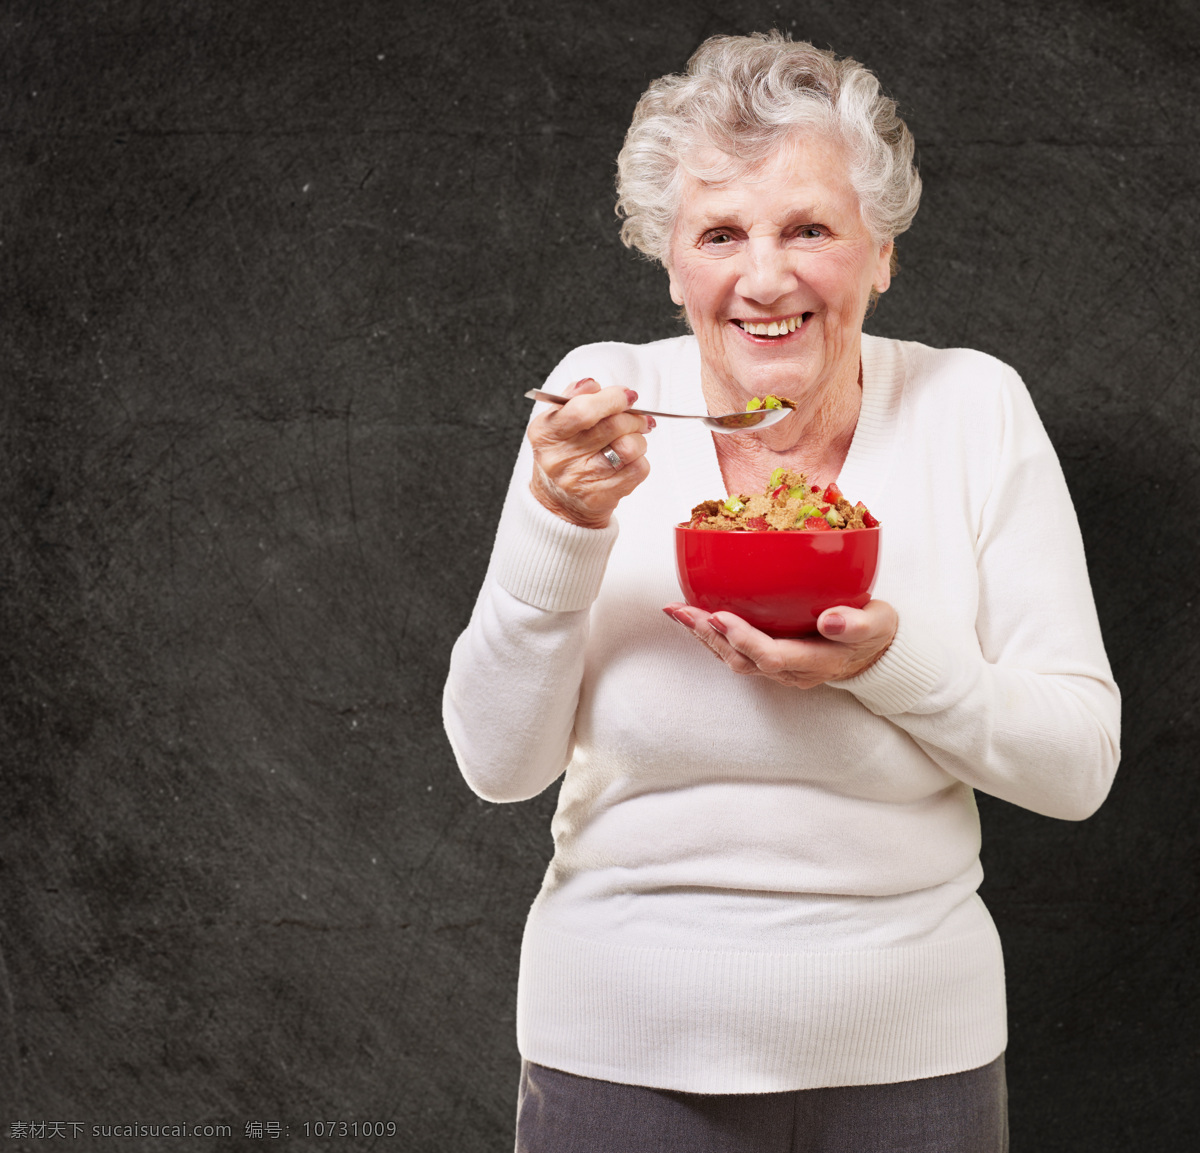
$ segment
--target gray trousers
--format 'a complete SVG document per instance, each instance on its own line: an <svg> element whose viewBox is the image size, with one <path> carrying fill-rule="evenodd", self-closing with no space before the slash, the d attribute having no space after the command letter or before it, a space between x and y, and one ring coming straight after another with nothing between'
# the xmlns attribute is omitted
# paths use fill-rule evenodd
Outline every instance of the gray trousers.
<svg viewBox="0 0 1200 1153"><path fill-rule="evenodd" d="M516 1151L520 1153L1007 1153L1009 1145L1004 1055L988 1065L961 1073L891 1084L824 1088L761 1094L702 1095L621 1084L581 1077L524 1061L519 1092Z"/></svg>

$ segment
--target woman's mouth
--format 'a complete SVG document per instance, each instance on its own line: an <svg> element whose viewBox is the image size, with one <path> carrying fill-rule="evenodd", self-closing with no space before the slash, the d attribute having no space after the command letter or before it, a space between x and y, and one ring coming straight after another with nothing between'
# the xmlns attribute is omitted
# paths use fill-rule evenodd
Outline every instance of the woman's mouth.
<svg viewBox="0 0 1200 1153"><path fill-rule="evenodd" d="M804 313L787 317L762 320L735 318L732 322L751 336L780 339L789 335L802 326L811 313Z"/></svg>

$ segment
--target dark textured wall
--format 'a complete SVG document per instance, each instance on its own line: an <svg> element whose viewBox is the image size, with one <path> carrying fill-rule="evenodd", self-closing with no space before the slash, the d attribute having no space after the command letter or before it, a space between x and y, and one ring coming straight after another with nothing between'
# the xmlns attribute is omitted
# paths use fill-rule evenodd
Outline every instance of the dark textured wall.
<svg viewBox="0 0 1200 1153"><path fill-rule="evenodd" d="M468 616L529 404L520 398L575 343L675 333L663 274L621 249L611 208L614 158L636 98L652 77L679 68L706 34L781 26L869 63L898 98L917 138L927 195L900 249L904 269L871 325L883 334L989 350L1023 372L1059 449L1083 524L1101 617L1126 707L1125 761L1111 800L1086 824L1057 823L982 797L987 897L1006 943L1012 1023L1009 1061L1015 1150L1179 1150L1197 1135L1197 911L1198 481L1197 336L1200 23L1188 0L726 3L463 3L6 0L0 4L0 268L2 791L0 798L0 1148L43 1148L51 1138L13 1138L13 1122L230 1124L231 1140L117 1142L123 1149L259 1147L246 1122L280 1122L295 1147L478 1151L510 1148L515 1087L514 998L519 932L550 850L551 794L519 806L484 805L461 784L440 728L439 697L450 645ZM303 1139L305 1121L395 1121L394 1140Z"/></svg>

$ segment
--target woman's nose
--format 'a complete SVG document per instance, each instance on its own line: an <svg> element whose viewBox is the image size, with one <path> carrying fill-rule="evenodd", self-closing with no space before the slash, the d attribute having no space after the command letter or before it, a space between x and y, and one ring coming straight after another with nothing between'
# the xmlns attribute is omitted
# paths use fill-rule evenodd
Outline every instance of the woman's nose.
<svg viewBox="0 0 1200 1153"><path fill-rule="evenodd" d="M790 265L786 251L776 243L750 243L743 254L744 265L736 288L742 296L766 304L774 301L794 290L798 282L795 272Z"/></svg>

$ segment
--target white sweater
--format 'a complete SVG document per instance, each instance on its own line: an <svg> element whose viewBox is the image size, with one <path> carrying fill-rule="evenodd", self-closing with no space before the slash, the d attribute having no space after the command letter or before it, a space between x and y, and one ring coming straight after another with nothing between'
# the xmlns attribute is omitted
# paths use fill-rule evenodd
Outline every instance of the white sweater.
<svg viewBox="0 0 1200 1153"><path fill-rule="evenodd" d="M997 1057L1006 1043L1003 967L995 928L976 893L982 875L974 787L1053 818L1084 819L1105 799L1119 758L1119 700L1099 633L1077 521L1055 454L1019 376L989 355L864 337L862 411L838 484L851 501L862 500L882 522L881 562L874 594L898 609L900 628L887 654L861 677L805 692L732 672L660 608L678 598L672 528L697 503L725 492L711 435L696 423L661 420L649 437L650 474L603 531L575 527L549 513L530 496L531 451L522 447L475 614L454 649L444 705L446 731L468 785L493 802L532 798L566 771L552 828L556 852L525 929L518 997L518 1042L524 1058L583 1076L695 1092L759 1092L904 1080L972 1069ZM585 376L635 389L645 408L704 412L697 344L687 336L646 345L597 344L574 350L548 379L550 391Z"/></svg>

